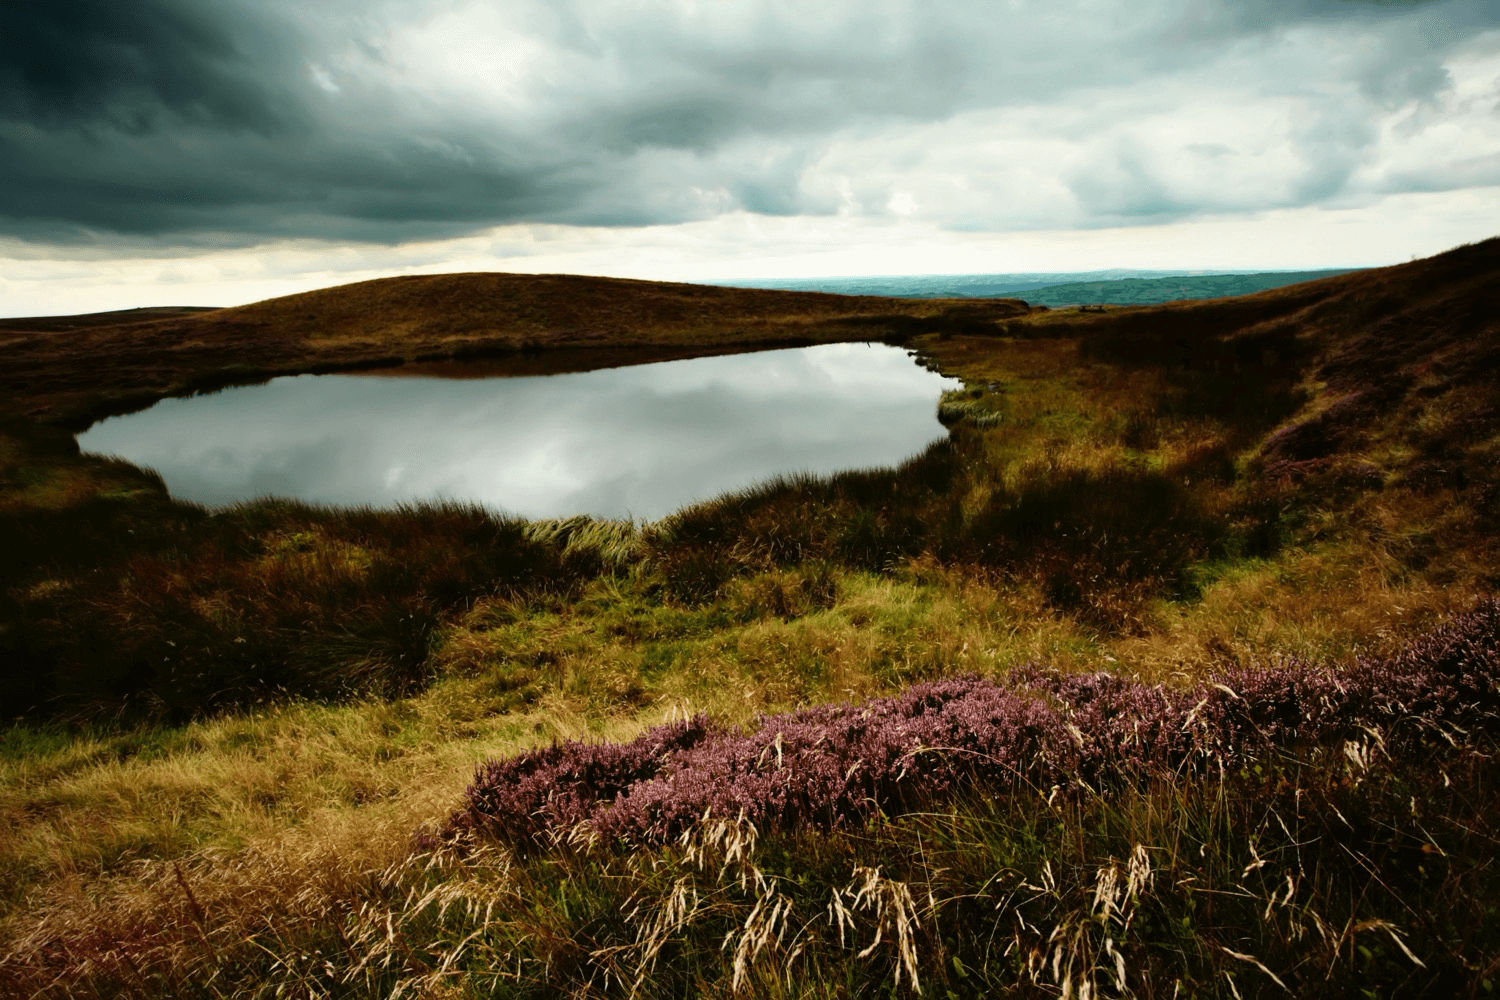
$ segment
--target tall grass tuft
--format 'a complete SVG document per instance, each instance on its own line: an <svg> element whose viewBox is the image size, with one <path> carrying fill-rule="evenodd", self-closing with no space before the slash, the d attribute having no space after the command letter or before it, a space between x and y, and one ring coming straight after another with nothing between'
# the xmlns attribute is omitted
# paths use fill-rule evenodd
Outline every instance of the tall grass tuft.
<svg viewBox="0 0 1500 1000"><path fill-rule="evenodd" d="M622 570L637 562L644 553L644 541L640 529L632 522L620 520L601 520L581 515L572 517L528 522L525 528L526 537L542 544L559 546L565 560L576 560L585 565L592 565L596 572Z"/></svg>

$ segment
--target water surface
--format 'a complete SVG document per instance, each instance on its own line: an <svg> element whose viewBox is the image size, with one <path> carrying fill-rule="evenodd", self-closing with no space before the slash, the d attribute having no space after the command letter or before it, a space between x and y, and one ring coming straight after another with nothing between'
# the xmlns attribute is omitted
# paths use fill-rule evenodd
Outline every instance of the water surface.
<svg viewBox="0 0 1500 1000"><path fill-rule="evenodd" d="M163 399L144 411L106 419L78 436L83 450L116 455L160 473L173 496L214 506L272 495L328 504L389 506L419 500L456 499L534 518L579 514L654 520L686 505L778 475L895 465L945 435L935 416L939 394L960 384L919 367L906 351L885 345L836 344L534 377L456 379L405 375L301 375L195 397Z"/></svg>

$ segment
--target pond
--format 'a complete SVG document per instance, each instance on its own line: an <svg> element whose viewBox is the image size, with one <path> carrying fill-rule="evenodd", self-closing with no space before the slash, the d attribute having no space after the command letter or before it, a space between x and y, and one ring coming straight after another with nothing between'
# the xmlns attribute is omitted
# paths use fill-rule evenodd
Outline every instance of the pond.
<svg viewBox="0 0 1500 1000"><path fill-rule="evenodd" d="M779 476L896 465L945 435L935 413L942 392L961 384L921 368L906 350L879 344L831 344L532 377L446 378L390 372L350 375L302 375L191 397L163 399L147 409L101 421L78 436L81 448L156 470L176 498L215 506L272 495L325 504L387 507L418 500L457 500L534 518L586 515L654 520L691 503Z"/></svg>

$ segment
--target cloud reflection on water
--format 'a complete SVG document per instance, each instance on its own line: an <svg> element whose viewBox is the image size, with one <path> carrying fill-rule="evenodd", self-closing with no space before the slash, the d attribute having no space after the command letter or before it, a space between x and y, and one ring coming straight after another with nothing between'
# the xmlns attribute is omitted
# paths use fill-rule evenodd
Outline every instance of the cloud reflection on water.
<svg viewBox="0 0 1500 1000"><path fill-rule="evenodd" d="M883 345L836 344L539 377L448 379L414 376L294 376L198 397L162 400L145 411L104 420L78 437L83 450L120 456L160 472L174 496L215 506L272 494L327 504L389 506L418 499L457 499L535 518L585 514L653 520L692 502L783 474L894 465L944 435L934 413L941 390L959 384L918 367L904 350Z"/></svg>

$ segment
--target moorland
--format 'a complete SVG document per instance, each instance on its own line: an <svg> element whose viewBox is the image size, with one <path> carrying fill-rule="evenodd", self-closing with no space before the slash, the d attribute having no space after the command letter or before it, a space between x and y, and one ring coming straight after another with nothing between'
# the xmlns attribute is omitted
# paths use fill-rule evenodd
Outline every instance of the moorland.
<svg viewBox="0 0 1500 1000"><path fill-rule="evenodd" d="M216 996L1486 995L1500 973L1496 815L1500 815L1500 610L1495 603L1500 532L1500 239L1430 258L1227 299L1083 312L1002 299L904 300L549 276L457 275L387 279L217 311L169 309L0 324L0 823L0 994L24 996ZM213 511L173 500L151 471L77 451L75 431L155 399L283 374L439 363L524 374L838 339L900 342L964 385L939 404L949 437L897 468L777 480L644 524L579 518L526 522L460 504L334 510L269 499Z"/></svg>
<svg viewBox="0 0 1500 1000"><path fill-rule="evenodd" d="M1109 271L1068 274L1026 273L982 275L938 275L768 279L747 283L747 287L828 292L850 295L925 298L991 298L1020 297L1033 306L1059 307L1081 305L1146 305L1177 301L1237 296L1348 273L1348 269L1223 273L1132 271Z"/></svg>

